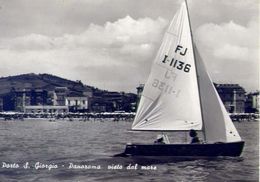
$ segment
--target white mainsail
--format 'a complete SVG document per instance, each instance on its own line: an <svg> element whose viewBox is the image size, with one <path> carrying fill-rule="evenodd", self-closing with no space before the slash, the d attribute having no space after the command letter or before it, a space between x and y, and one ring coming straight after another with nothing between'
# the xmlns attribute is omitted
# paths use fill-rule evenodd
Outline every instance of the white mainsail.
<svg viewBox="0 0 260 182"><path fill-rule="evenodd" d="M145 85L136 115L135 119L132 125L132 130L155 130L159 131L188 130L192 129L201 130L203 124L203 129L207 142L227 142L242 141L236 129L228 115L222 102L208 74L196 47L193 48L192 38L186 3L183 3L180 9L174 17L167 31L164 36L162 44L157 54L150 74L147 82Z"/></svg>
<svg viewBox="0 0 260 182"><path fill-rule="evenodd" d="M157 54L150 74L147 82L145 85L136 115L135 119L132 126L132 130L189 130L191 129L202 130L202 121L196 71L189 22L185 3L183 3L180 9L173 19L167 31L164 36L162 44Z"/></svg>

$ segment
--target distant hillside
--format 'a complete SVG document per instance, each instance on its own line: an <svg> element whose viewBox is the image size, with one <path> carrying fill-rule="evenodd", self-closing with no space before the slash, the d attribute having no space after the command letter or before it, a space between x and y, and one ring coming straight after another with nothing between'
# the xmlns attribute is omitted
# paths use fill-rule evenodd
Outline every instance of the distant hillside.
<svg viewBox="0 0 260 182"><path fill-rule="evenodd" d="M37 74L32 73L28 74L25 74L13 76L4 77L0 78L0 95L3 95L10 92L11 89L21 89L25 88L32 89L44 89L48 91L54 90L55 87L66 87L71 91L80 92L93 90L91 91L97 90L99 90L95 88L90 86L85 85L80 81L73 81L56 76L48 74Z"/></svg>
<svg viewBox="0 0 260 182"><path fill-rule="evenodd" d="M88 108L89 111L102 112L112 112L118 110L126 111L127 112L131 112L135 110L137 95L132 93L116 92L101 90L97 88L83 84L80 80L74 81L66 79L56 76L48 74L37 74L32 73L26 74L4 77L0 78L0 103L3 105L0 105L0 110L7 111L23 111L24 104L31 105L54 105L52 94L45 91L55 91L55 93L60 93L59 98L56 95L56 103L59 99L59 105L65 105L65 97L89 97ZM66 91L63 93L64 89L57 89L57 87L67 87ZM36 94L35 89L40 89L37 96ZM75 108L69 108L73 110L71 111L76 111ZM28 95L22 95L19 93L25 93ZM20 92L24 90L26 92Z"/></svg>

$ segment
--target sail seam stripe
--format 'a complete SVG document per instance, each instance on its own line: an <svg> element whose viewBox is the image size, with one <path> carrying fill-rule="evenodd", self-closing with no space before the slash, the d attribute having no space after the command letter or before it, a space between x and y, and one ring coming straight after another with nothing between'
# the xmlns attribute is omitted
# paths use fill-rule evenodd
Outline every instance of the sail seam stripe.
<svg viewBox="0 0 260 182"><path fill-rule="evenodd" d="M144 95L141 95L144 97L152 101L155 101L155 99L153 99Z"/></svg>
<svg viewBox="0 0 260 182"><path fill-rule="evenodd" d="M177 37L179 36L171 32L167 31L166 33L173 35Z"/></svg>
<svg viewBox="0 0 260 182"><path fill-rule="evenodd" d="M177 74L174 70L173 67L170 67L164 66L159 63L154 63L157 65L163 68L167 69L167 71L171 71Z"/></svg>

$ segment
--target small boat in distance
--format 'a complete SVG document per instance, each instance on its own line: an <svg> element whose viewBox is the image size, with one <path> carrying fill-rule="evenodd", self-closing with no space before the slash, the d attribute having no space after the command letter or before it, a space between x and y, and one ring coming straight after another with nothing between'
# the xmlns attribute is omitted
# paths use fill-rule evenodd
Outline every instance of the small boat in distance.
<svg viewBox="0 0 260 182"><path fill-rule="evenodd" d="M165 132L176 131L180 132L199 131L203 132L203 142L197 143L191 143L171 144L168 140L167 136L163 136L165 143L158 142L150 144L127 144L124 152L114 156L179 156L205 157L228 156L240 156L244 147L244 143L229 116L206 70L206 68L200 56L195 43L193 42L187 4L185 0L171 22L164 36L163 40L153 64L148 80L145 85L139 104L137 112L132 127L132 131L154 131Z"/></svg>

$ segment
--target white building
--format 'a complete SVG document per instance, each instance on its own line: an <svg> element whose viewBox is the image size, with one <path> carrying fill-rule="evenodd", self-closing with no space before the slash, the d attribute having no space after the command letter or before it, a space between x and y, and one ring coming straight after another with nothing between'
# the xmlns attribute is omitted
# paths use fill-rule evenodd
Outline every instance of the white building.
<svg viewBox="0 0 260 182"><path fill-rule="evenodd" d="M38 105L36 106L24 106L25 113L31 113L38 114L49 113L60 114L68 112L68 106L58 106L42 105Z"/></svg>
<svg viewBox="0 0 260 182"><path fill-rule="evenodd" d="M257 93L252 94L252 108L253 108L259 111L260 105L260 97L259 92L255 92Z"/></svg>
<svg viewBox="0 0 260 182"><path fill-rule="evenodd" d="M70 111L72 111L87 110L88 108L88 104L89 102L88 97L74 96L70 96L66 97L65 105L68 106Z"/></svg>

